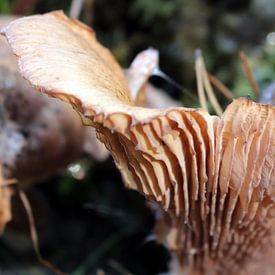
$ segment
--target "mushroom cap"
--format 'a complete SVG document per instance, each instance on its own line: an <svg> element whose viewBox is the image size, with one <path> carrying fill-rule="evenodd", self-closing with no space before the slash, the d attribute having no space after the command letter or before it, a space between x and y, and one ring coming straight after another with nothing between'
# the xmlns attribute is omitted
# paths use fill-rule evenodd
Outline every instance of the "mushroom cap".
<svg viewBox="0 0 275 275"><path fill-rule="evenodd" d="M19 59L19 67L22 74L37 90L72 104L77 111L82 114L83 122L97 129L98 137L111 152L127 187L137 190L162 206L172 218L171 230L167 238L170 247L176 253L182 265L191 263L198 268L204 268L218 262L217 269L228 271L243 265L255 251L271 236L274 207L275 165L275 106L257 104L246 98L236 99L229 105L221 117L212 116L202 109L176 107L160 109L151 109L135 106L122 71L109 51L98 43L92 30L78 21L67 18L61 11L47 14L31 16L14 21L2 30L13 50ZM45 32L52 35L45 36Z"/></svg>

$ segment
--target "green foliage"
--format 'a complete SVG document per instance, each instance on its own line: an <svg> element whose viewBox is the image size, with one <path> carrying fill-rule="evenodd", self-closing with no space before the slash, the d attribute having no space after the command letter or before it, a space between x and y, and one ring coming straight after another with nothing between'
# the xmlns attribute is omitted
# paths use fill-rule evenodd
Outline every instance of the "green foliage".
<svg viewBox="0 0 275 275"><path fill-rule="evenodd" d="M0 0L0 14L10 14L11 12L11 5L9 0Z"/></svg>
<svg viewBox="0 0 275 275"><path fill-rule="evenodd" d="M171 1L163 0L150 0L152 1L144 0L135 0L130 9L133 15L140 15L142 21L147 24L152 22L157 19L162 18L169 19L175 13L182 3L182 0L169 0Z"/></svg>

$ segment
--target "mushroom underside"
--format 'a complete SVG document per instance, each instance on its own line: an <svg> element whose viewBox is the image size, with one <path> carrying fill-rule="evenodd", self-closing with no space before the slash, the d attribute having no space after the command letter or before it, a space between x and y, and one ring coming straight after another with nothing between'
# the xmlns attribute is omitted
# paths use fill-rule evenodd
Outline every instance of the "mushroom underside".
<svg viewBox="0 0 275 275"><path fill-rule="evenodd" d="M19 58L19 66L22 74L37 90L70 103L82 116L84 123L96 128L98 137L111 153L123 177L126 186L139 191L152 201L159 204L165 212L168 227L164 241L176 257L180 267L205 274L209 268L214 273L225 273L236 272L247 267L252 256L268 245L273 237L275 168L275 133L274 128L275 106L257 104L245 98L236 99L227 108L221 117L212 116L200 109L179 108L153 109L137 107L132 99L121 69L108 50L97 42L93 31L76 20L71 20L58 11L50 14L27 17L13 22L3 30L14 52ZM53 33L46 37L44 33ZM26 29L31 31L27 36Z"/></svg>

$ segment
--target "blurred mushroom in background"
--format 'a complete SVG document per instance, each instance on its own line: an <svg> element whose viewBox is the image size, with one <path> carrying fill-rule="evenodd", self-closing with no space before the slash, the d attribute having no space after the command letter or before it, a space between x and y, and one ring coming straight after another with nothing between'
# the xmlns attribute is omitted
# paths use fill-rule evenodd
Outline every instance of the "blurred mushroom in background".
<svg viewBox="0 0 275 275"><path fill-rule="evenodd" d="M275 105L275 82L271 83L261 94L260 101L262 103Z"/></svg>

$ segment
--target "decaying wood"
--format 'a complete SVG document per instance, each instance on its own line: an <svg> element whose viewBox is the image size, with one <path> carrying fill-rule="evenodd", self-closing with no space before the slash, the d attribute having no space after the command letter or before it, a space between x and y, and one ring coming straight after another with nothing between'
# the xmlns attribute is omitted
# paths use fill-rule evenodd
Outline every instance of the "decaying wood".
<svg viewBox="0 0 275 275"><path fill-rule="evenodd" d="M92 30L78 21L68 19L61 11L47 14L28 17L13 22L2 31L19 59L20 72L37 90L70 103L83 115L83 122L97 129L98 137L110 151L123 176L126 187L137 190L162 207L169 223L164 241L172 252L180 269L191 274L232 274L248 267L255 253L262 250L273 237L274 210L275 162L275 107L270 105L261 105L244 98L235 99L220 117L209 115L205 110L175 107L160 109L151 109L135 106L122 71L109 51L98 43Z"/></svg>

